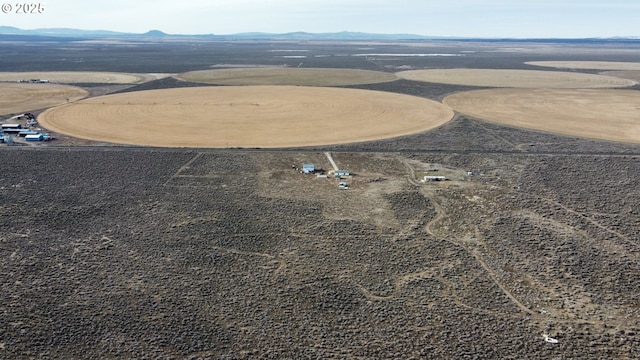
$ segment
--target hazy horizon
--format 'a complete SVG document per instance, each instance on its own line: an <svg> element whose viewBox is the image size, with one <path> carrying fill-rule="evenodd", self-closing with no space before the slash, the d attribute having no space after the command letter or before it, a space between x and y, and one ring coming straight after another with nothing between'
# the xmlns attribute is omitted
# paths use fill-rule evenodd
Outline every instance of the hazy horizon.
<svg viewBox="0 0 640 360"><path fill-rule="evenodd" d="M428 36L463 37L564 38L615 37L635 37L640 35L637 29L637 15L640 10L640 2L624 0L606 2L589 0L551 1L546 0L519 2L500 0L461 0L457 2L405 0L390 1L372 0L309 0L304 2L288 0L194 0L178 4L174 1L160 0L141 0L134 3L121 0L81 2L69 0L57 0L42 3L43 7L33 13L19 13L18 4L4 4L1 25L24 29L65 28L140 33L155 30L178 35L214 34L218 35L252 32L279 33L297 32L324 33L346 31L385 34L412 34Z"/></svg>

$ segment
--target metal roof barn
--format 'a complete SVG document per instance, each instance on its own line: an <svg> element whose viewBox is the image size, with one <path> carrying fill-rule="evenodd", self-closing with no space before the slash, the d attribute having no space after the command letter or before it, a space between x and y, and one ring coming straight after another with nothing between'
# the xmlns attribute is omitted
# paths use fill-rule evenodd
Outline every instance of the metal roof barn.
<svg viewBox="0 0 640 360"><path fill-rule="evenodd" d="M24 137L28 135L32 135L41 134L37 131L31 130L23 130L18 133L19 136Z"/></svg>
<svg viewBox="0 0 640 360"><path fill-rule="evenodd" d="M20 128L2 128L2 132L6 134L19 134L19 133L24 130Z"/></svg>
<svg viewBox="0 0 640 360"><path fill-rule="evenodd" d="M31 135L26 135L25 138L26 141L42 141L44 140L44 136L41 134L29 134Z"/></svg>

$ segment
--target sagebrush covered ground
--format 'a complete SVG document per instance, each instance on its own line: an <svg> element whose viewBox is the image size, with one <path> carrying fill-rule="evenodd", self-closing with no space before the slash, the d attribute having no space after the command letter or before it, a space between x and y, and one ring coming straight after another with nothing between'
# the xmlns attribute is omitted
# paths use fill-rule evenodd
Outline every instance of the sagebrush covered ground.
<svg viewBox="0 0 640 360"><path fill-rule="evenodd" d="M366 358L431 357L525 357L636 358L640 347L638 303L638 230L640 198L637 155L564 155L421 153L399 155L391 153L333 153L335 161L356 173L347 192L339 190L334 180L305 176L291 169L291 164L311 161L328 168L328 161L321 152L279 152L131 150L101 149L4 150L0 180L3 205L0 211L0 269L2 273L0 351L4 357L188 357L205 358L362 357ZM445 174L453 180L440 183L419 183L424 174ZM560 340L556 345L544 342L543 333Z"/></svg>
<svg viewBox="0 0 640 360"><path fill-rule="evenodd" d="M43 147L2 146L0 159L0 359L42 358L364 358L524 358L635 359L640 357L639 266L640 145L581 138L516 128L460 115L437 128L412 135L348 144L264 151L150 148L116 146L64 137ZM191 43L114 44L61 42L30 44L30 56L24 56L21 43L2 43L2 71L69 70L174 73L235 65L299 66L301 59L286 59L273 53L273 44L251 43L233 44L233 53L226 42L197 46ZM375 44L377 53L457 53L451 57L354 56L363 51L349 44L286 44L286 50L310 50L303 66L353 68L393 72L406 69L467 67L533 69L526 60L638 60L637 46L581 44L578 40L571 45L494 43ZM408 94L435 100L477 87L402 80L351 87ZM330 170L324 151L330 151L339 167L351 170L350 190L339 190L335 180L302 175L291 167L309 162ZM167 78L136 85L84 84L92 95L150 89L203 86ZM420 183L424 175L446 176L450 181ZM559 341L546 343L543 334Z"/></svg>

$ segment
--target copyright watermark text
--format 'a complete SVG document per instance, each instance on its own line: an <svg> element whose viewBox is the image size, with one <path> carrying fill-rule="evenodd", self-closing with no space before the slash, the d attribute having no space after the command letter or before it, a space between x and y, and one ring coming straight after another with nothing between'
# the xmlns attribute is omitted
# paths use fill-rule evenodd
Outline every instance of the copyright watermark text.
<svg viewBox="0 0 640 360"><path fill-rule="evenodd" d="M7 14L11 13L18 14L40 14L45 12L45 3L1 3L0 8L1 12Z"/></svg>

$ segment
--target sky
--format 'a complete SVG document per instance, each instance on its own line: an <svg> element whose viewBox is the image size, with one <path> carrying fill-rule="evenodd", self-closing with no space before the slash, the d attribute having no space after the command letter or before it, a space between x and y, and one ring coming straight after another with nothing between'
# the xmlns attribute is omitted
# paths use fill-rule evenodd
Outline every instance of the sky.
<svg viewBox="0 0 640 360"><path fill-rule="evenodd" d="M6 0L0 14L0 25L17 27L23 29L52 28L73 28L89 30L107 30L137 33L158 30L171 34L230 34L246 32L283 33L301 31L317 33L347 31L389 34L414 34L430 36L540 38L563 38L640 36L640 0L543 0L531 1L509 0L180 0L50 0L42 2L25 2L29 4L42 4L42 13L20 13L18 3L11 3Z"/></svg>

